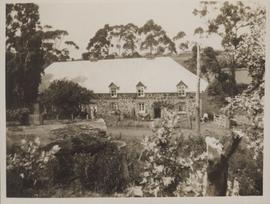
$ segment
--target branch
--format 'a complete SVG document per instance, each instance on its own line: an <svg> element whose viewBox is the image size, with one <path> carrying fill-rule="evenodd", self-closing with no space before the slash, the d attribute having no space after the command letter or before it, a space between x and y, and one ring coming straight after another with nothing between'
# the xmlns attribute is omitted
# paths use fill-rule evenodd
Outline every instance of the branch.
<svg viewBox="0 0 270 204"><path fill-rule="evenodd" d="M239 131L236 131L236 130L232 132L232 141L231 143L226 150L224 154L224 156L226 159L228 161L234 153L238 147L242 139L243 135L243 133Z"/></svg>

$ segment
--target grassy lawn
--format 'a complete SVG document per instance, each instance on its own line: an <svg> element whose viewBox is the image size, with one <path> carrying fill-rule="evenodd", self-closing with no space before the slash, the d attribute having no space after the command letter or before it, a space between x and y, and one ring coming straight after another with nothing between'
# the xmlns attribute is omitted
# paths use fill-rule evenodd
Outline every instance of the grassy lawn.
<svg viewBox="0 0 270 204"><path fill-rule="evenodd" d="M152 130L149 128L120 127L109 127L107 132L112 138L117 139L121 139L127 142L127 143L135 141L139 141L145 136L152 134ZM204 136L212 136L218 138L222 138L225 136L229 136L230 132L229 130L221 127L216 126L216 124L212 122L208 122L208 123L201 124L201 135ZM194 128L192 129L182 129L183 133L186 135L190 134L195 136L196 132ZM195 127L195 124L192 126Z"/></svg>
<svg viewBox="0 0 270 204"><path fill-rule="evenodd" d="M7 142L7 147L8 147L12 144L20 144L21 140L23 139L28 140L32 140L39 136L40 140L40 141L42 145L45 145L51 142L51 141L55 141L55 135L51 134L51 130L52 130L64 127L68 123L71 121L67 122L51 121L48 123L43 124L45 125L29 126L8 126L6 130L7 134L6 136ZM78 122L74 122L78 124L90 123L90 125L96 128L103 128L103 127L100 123L93 121L82 121Z"/></svg>
<svg viewBox="0 0 270 204"><path fill-rule="evenodd" d="M39 136L42 144L47 144L56 138L50 134L51 130L59 128L64 126L65 124L57 122L48 124L36 126L11 126L7 128L7 143L11 142L16 144L20 143L21 139L32 139ZM128 146L135 146L140 149L140 144L143 137L152 134L151 128L136 127L108 127L107 134L114 139L120 140L124 140ZM217 138L222 138L229 135L230 131L226 129L217 126L212 122L201 124L201 134L204 136L213 136ZM195 135L195 128L191 129L181 129L185 135ZM83 121L89 123L89 122L93 124L93 126L98 127L98 123L87 121ZM195 124L192 126L195 127Z"/></svg>

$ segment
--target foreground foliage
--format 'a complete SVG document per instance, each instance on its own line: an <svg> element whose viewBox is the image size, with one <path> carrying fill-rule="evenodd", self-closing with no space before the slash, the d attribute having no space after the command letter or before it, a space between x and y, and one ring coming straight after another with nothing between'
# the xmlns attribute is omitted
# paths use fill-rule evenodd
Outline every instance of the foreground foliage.
<svg viewBox="0 0 270 204"><path fill-rule="evenodd" d="M128 177L125 154L127 154L121 148L122 143L117 141L113 141L106 137L106 132L99 128L94 128L86 123L76 125L72 124L50 131L56 139L50 143L45 145L41 145L39 139L29 140L23 139L19 145L13 145L8 149L7 160L7 197L58 197L83 196L91 192L104 195L106 194L110 195L116 192L121 192L126 186Z"/></svg>
<svg viewBox="0 0 270 204"><path fill-rule="evenodd" d="M161 123L154 127L152 135L144 138L143 143L145 154L145 163L144 172L142 172L142 180L141 185L145 196L203 196L203 176L205 175L206 165L206 157L205 153L206 149L203 137L196 138L192 136L188 137L181 132L181 130L176 128L180 116L170 111L167 111L166 116L162 118Z"/></svg>

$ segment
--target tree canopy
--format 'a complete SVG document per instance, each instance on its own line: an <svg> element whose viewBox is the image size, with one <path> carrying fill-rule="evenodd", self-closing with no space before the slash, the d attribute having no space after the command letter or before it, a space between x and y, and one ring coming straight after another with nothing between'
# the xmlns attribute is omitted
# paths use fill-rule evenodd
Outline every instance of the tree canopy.
<svg viewBox="0 0 270 204"><path fill-rule="evenodd" d="M47 108L48 112L53 107L56 109L57 113L61 114L65 116L69 115L70 114L77 114L80 112L80 108L82 104L89 104L91 99L93 99L93 92L85 88L80 86L79 84L72 81L64 80L54 80L50 85L43 93L41 97L41 104Z"/></svg>
<svg viewBox="0 0 270 204"><path fill-rule="evenodd" d="M38 85L41 79L41 73L43 69L44 59L43 60L42 39L37 28L40 24L38 10L38 6L34 4L7 4L6 7L6 92L7 106L22 106L34 101L36 99L38 90Z"/></svg>
<svg viewBox="0 0 270 204"><path fill-rule="evenodd" d="M68 35L67 31L55 29L55 30L49 25L42 27L39 16L39 6L33 3L17 3L15 4L6 4L6 102L8 108L21 107L27 106L36 101L38 93L38 87L41 80L41 75L43 71L44 67L55 61L64 61L70 59L70 55L68 47L74 47L77 49L78 47L73 41L65 41L65 47L61 47L61 41L63 41L64 37Z"/></svg>
<svg viewBox="0 0 270 204"><path fill-rule="evenodd" d="M83 59L89 59L93 58L100 59L120 57L137 57L151 55L151 56L162 55L172 53L176 53L175 45L173 41L169 38L164 30L157 24L152 20L148 20L141 28L131 23L124 25L119 25L111 26L107 24L102 28L97 31L94 36L90 40L87 47L88 52L82 54Z"/></svg>
<svg viewBox="0 0 270 204"><path fill-rule="evenodd" d="M232 80L234 88L233 96L237 94L236 81L235 76L235 72L237 67L243 67L247 65L246 61L239 58L238 54L243 47L244 47L244 43L249 43L245 39L247 35L250 35L249 32L252 32L254 25L259 21L265 17L265 10L258 7L254 9L240 1L234 2L225 1L220 7L212 7L218 2L201 2L201 9L194 9L194 14L199 16L203 18L208 16L210 12L216 10L217 14L216 16L208 20L208 29L205 31L210 34L215 34L219 35L222 39L222 45L224 49L226 57L225 58L227 62L226 63L229 67L231 71ZM242 52L242 54L245 53L247 57L248 52Z"/></svg>

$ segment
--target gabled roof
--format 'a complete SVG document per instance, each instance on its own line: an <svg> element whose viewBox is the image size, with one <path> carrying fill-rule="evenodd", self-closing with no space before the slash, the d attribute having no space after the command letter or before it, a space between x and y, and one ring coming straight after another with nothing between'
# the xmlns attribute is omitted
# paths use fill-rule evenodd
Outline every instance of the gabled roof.
<svg viewBox="0 0 270 204"><path fill-rule="evenodd" d="M88 61L80 61L58 62L52 64L44 70L45 76L48 82L48 74L50 77L50 81L57 79L65 79L74 81L78 83L82 86L94 91L96 93L109 93L109 89L108 87L112 82L120 88L120 93L136 93L137 91L136 85L140 82L143 82L147 87L147 93L177 92L177 88L176 85L181 81L187 85L187 92L192 92L196 91L196 85L197 77L192 73L169 57L157 57L152 59L144 58L135 58L113 59L99 60L94 62ZM205 80L201 79L201 90L204 91L208 84Z"/></svg>
<svg viewBox="0 0 270 204"><path fill-rule="evenodd" d="M181 80L176 86L178 87L182 85L184 85L187 89L188 86Z"/></svg>
<svg viewBox="0 0 270 204"><path fill-rule="evenodd" d="M109 88L114 88L119 89L119 87L112 82L111 82L109 86Z"/></svg>
<svg viewBox="0 0 270 204"><path fill-rule="evenodd" d="M137 87L142 87L146 88L146 87L140 80L136 86Z"/></svg>

